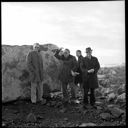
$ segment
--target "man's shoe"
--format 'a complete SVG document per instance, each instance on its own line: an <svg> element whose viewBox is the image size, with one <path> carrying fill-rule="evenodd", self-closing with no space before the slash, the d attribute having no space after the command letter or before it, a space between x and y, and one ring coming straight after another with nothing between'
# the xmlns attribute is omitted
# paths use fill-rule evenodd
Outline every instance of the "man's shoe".
<svg viewBox="0 0 128 128"><path fill-rule="evenodd" d="M30 102L34 105L37 103L35 102Z"/></svg>

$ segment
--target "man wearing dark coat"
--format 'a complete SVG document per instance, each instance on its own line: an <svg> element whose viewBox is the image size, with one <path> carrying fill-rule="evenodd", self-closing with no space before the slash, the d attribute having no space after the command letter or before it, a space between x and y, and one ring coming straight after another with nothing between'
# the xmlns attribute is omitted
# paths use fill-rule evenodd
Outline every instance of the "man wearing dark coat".
<svg viewBox="0 0 128 128"><path fill-rule="evenodd" d="M30 79L31 83L31 101L32 103L36 103L37 101L43 104L47 103L46 102L46 100L42 98L43 94L43 87L42 83L43 79L43 62L42 57L40 53L40 48L39 43L35 43L33 46L33 50L28 53L27 58L27 65L29 72Z"/></svg>
<svg viewBox="0 0 128 128"><path fill-rule="evenodd" d="M64 52L61 52L61 49L60 49L56 51L55 56L57 59L62 60L63 64L62 63L62 68L60 72L59 79L62 83L62 88L64 100L64 104L65 103L69 101L69 96L67 90L67 89L68 84L71 88L71 94L72 98L70 99L75 99L75 91L74 76L76 75L75 72L77 68L77 62L75 57L71 55L70 56L70 51L69 49L65 49Z"/></svg>
<svg viewBox="0 0 128 128"><path fill-rule="evenodd" d="M96 57L92 56L92 50L89 46L87 49L86 47L86 55L87 53L86 57L84 57L81 67L82 68L83 80L84 96L84 101L83 99L84 107L85 108L87 108L88 102L89 104L88 97L88 93L90 90L90 103L94 108L95 106L95 96L94 92L97 87L98 89L98 82L97 73L100 68L100 65L98 59Z"/></svg>
<svg viewBox="0 0 128 128"><path fill-rule="evenodd" d="M83 96L83 92L82 81L82 71L81 66L84 56L83 58L81 50L77 50L76 53L77 58L78 56L77 66L78 64L77 68L77 72L80 73L76 76L75 77L75 84L78 85L79 84L82 94Z"/></svg>

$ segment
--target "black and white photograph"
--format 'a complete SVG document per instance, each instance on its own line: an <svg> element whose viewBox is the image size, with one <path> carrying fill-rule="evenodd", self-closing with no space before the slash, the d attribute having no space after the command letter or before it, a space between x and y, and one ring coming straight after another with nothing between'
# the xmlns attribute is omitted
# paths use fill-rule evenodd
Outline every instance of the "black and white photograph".
<svg viewBox="0 0 128 128"><path fill-rule="evenodd" d="M125 28L125 0L119 0L115 1L70 1L38 2L34 1L28 2L1 2L1 57L2 65L1 70L2 78L2 127L11 128L32 128L55 127L83 127L94 126L92 127L101 126L126 126L126 81Z"/></svg>

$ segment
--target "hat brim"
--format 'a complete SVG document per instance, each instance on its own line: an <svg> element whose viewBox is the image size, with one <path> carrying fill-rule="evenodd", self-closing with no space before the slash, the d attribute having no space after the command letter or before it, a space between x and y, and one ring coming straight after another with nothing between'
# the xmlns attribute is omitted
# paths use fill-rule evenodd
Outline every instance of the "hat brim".
<svg viewBox="0 0 128 128"><path fill-rule="evenodd" d="M94 50L86 50L86 53L92 51Z"/></svg>

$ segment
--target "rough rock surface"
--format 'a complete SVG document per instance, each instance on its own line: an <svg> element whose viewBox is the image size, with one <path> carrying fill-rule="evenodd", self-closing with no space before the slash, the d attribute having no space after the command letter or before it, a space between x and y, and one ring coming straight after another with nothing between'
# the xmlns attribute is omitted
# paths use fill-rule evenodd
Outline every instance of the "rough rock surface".
<svg viewBox="0 0 128 128"><path fill-rule="evenodd" d="M110 120L111 116L109 113L102 113L101 112L100 117L105 120Z"/></svg>
<svg viewBox="0 0 128 128"><path fill-rule="evenodd" d="M120 102L126 102L126 93L122 93L124 94L119 95L116 100L115 102L117 103Z"/></svg>
<svg viewBox="0 0 128 128"><path fill-rule="evenodd" d="M90 127L91 125L102 126L122 126L126 127L126 91L123 93L119 91L122 87L124 91L125 89L126 84L125 83L125 76L124 78L125 72L124 67L120 68L121 67L118 67L113 69L116 71L116 74L112 76L111 75L107 78L102 78L105 79L110 79L110 82L106 87L101 85L98 89L99 93L101 93L101 96L99 95L96 96L96 108L88 107L88 109L84 109L83 107L81 95L80 93L78 98L76 99L80 101L80 103L73 103L71 102L66 104L66 107L65 112L63 106L62 93L59 91L55 91L56 89L50 93L51 97L47 100L47 104L43 105L39 103L35 104L37 105L31 103L30 100L20 100L13 102L5 104L2 104L2 126L9 127L25 127L29 128L46 127L80 127L80 125L87 126L88 123ZM29 118L29 120L27 123L26 119L31 112L35 115L36 119L37 119L36 122L32 120L34 118ZM103 70L100 70L100 72L106 75L112 70L108 68L104 68ZM111 93L114 93L117 97L113 99L115 100L113 101L108 101L109 97ZM45 88L49 93L50 86L48 87L46 83L45 86L49 88ZM114 101L118 101L117 103Z"/></svg>
<svg viewBox="0 0 128 128"><path fill-rule="evenodd" d="M96 126L96 124L92 123L81 123L83 124L79 125L79 127L83 127L90 126Z"/></svg>
<svg viewBox="0 0 128 128"><path fill-rule="evenodd" d="M115 93L112 93L108 94L108 101L114 100L116 97Z"/></svg>
<svg viewBox="0 0 128 128"><path fill-rule="evenodd" d="M26 120L28 122L36 122L37 121L36 117L33 113L29 113Z"/></svg>
<svg viewBox="0 0 128 128"><path fill-rule="evenodd" d="M109 108L109 110L114 117L117 118L121 116L121 115L125 113L125 111L121 109L117 108L119 107L115 107L113 108Z"/></svg>
<svg viewBox="0 0 128 128"><path fill-rule="evenodd" d="M28 53L32 48L32 46L25 45L21 46L17 46L2 45L2 102L6 102L15 100L19 98L23 99L26 98L30 98L30 83L28 79L29 75L26 64L26 56ZM41 54L43 59L44 67L44 77L45 81L43 82L50 90L51 91L55 89L59 90L61 89L60 85L60 81L58 81L58 76L59 70L61 66L61 62L54 57L54 52L58 47L54 45L50 44L45 44L47 45L41 45Z"/></svg>

